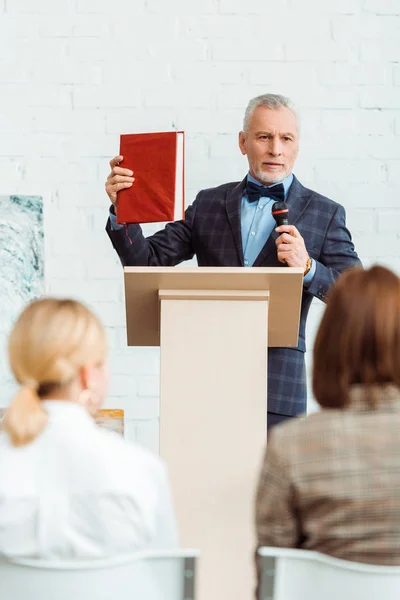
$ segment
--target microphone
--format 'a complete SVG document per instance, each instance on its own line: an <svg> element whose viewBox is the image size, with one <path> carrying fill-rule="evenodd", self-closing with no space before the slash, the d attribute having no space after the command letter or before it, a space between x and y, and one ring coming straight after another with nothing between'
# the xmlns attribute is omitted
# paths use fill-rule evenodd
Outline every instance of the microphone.
<svg viewBox="0 0 400 600"><path fill-rule="evenodd" d="M278 227L282 225L289 225L289 221L288 219L289 213L289 209L286 203L282 201L278 201L280 202L275 202L272 206L272 215L274 218Z"/></svg>

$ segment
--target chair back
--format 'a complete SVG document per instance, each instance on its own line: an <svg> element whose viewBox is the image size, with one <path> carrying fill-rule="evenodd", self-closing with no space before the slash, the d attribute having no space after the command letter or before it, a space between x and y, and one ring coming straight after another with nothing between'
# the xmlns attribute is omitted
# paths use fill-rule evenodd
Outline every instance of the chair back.
<svg viewBox="0 0 400 600"><path fill-rule="evenodd" d="M11 560L0 558L0 600L157 600L195 600L195 578L197 551L191 550L143 552L107 559L63 561L29 560Z"/></svg>
<svg viewBox="0 0 400 600"><path fill-rule="evenodd" d="M400 600L400 567L394 566L378 566L338 559L312 551L269 547L259 548L259 555L262 568L258 599L260 600Z"/></svg>

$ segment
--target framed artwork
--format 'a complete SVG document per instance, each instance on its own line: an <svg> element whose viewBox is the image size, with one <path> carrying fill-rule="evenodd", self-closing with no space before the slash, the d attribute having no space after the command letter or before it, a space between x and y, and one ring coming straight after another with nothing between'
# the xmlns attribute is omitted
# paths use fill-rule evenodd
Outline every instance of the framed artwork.
<svg viewBox="0 0 400 600"><path fill-rule="evenodd" d="M95 420L97 425L106 429L117 432L119 434L124 438L124 410L120 409L100 409L97 413Z"/></svg>
<svg viewBox="0 0 400 600"><path fill-rule="evenodd" d="M16 390L16 386L8 364L7 346L8 336L13 324L20 312L31 300L41 297L44 293L44 244L43 221L43 201L41 196L13 195L0 195L0 340L0 407L7 406Z"/></svg>

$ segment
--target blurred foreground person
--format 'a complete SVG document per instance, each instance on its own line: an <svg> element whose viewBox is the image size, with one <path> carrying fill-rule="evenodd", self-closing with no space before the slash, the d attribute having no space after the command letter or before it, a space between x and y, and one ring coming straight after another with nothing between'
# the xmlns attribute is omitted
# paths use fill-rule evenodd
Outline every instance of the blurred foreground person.
<svg viewBox="0 0 400 600"><path fill-rule="evenodd" d="M105 397L108 381L105 333L99 321L85 306L75 301L48 298L33 302L24 310L13 328L9 341L9 357L12 370L21 388L7 412L4 425L6 434L0 437L0 554L17 557L63 558L108 556L149 548L173 547L178 544L166 473L158 458L145 450L123 440L118 434L100 429L92 419Z"/></svg>
<svg viewBox="0 0 400 600"><path fill-rule="evenodd" d="M256 505L257 546L293 547L318 551L346 560L385 565L400 565L400 280L394 273L378 265L367 270L352 269L340 277L328 297L328 304L320 325L314 348L313 379L314 395L322 409L319 413L276 427L270 435L259 484Z"/></svg>

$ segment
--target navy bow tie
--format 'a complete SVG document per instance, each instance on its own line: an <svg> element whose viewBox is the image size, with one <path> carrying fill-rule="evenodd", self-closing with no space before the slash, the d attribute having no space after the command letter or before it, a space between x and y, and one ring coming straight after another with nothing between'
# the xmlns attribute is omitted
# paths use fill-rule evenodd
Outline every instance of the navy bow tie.
<svg viewBox="0 0 400 600"><path fill-rule="evenodd" d="M285 194L284 187L282 183L280 183L269 188L258 185L250 181L247 181L246 186L246 190L249 202L254 202L258 201L262 197L269 197L277 200L278 201L285 201Z"/></svg>

